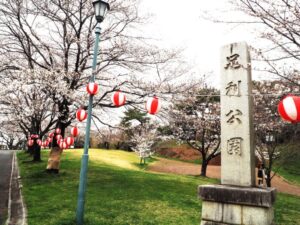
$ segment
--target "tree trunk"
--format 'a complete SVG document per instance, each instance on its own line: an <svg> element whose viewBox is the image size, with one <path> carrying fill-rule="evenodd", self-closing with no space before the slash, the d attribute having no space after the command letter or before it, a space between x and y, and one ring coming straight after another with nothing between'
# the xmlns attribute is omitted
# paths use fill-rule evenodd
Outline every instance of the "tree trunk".
<svg viewBox="0 0 300 225"><path fill-rule="evenodd" d="M63 150L58 147L53 147L50 152L49 155L48 162L47 166L46 171L50 173L59 173L60 163L60 161Z"/></svg>
<svg viewBox="0 0 300 225"><path fill-rule="evenodd" d="M56 137L57 135L56 133L53 138L52 145L49 155L48 162L46 170L49 173L59 173L60 165L60 161L63 150L58 146ZM56 128L60 128L62 137L63 139L65 136L65 130L67 126L66 124L58 122L58 124Z"/></svg>
<svg viewBox="0 0 300 225"><path fill-rule="evenodd" d="M266 170L266 179L265 177L267 187L271 187L271 170L267 169Z"/></svg>
<svg viewBox="0 0 300 225"><path fill-rule="evenodd" d="M41 147L37 144L35 143L33 147L33 161L36 162L40 162L41 160Z"/></svg>
<svg viewBox="0 0 300 225"><path fill-rule="evenodd" d="M201 172L200 176L202 176L206 177L206 173L208 164L209 163L205 161L207 160L203 159L201 168Z"/></svg>

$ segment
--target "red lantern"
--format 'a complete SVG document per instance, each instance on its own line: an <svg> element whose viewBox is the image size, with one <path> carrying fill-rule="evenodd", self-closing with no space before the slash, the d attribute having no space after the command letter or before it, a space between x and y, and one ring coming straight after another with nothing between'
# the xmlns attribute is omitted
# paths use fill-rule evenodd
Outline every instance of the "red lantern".
<svg viewBox="0 0 300 225"><path fill-rule="evenodd" d="M57 144L59 145L64 141L61 137L61 139L57 140Z"/></svg>
<svg viewBox="0 0 300 225"><path fill-rule="evenodd" d="M49 137L48 136L47 140L50 144L53 140L53 138Z"/></svg>
<svg viewBox="0 0 300 225"><path fill-rule="evenodd" d="M68 146L66 142L64 141L62 141L59 145L59 146L61 149L65 149L69 147Z"/></svg>
<svg viewBox="0 0 300 225"><path fill-rule="evenodd" d="M58 140L62 139L62 135L58 134L57 136L56 134L56 140Z"/></svg>
<svg viewBox="0 0 300 225"><path fill-rule="evenodd" d="M61 133L61 129L60 128L56 128L55 132L56 134L60 134Z"/></svg>
<svg viewBox="0 0 300 225"><path fill-rule="evenodd" d="M26 144L30 147L33 146L34 142L35 141L31 139L27 141L29 142Z"/></svg>
<svg viewBox="0 0 300 225"><path fill-rule="evenodd" d="M43 144L45 148L47 146L49 145L49 141L47 139L46 142L45 140Z"/></svg>
<svg viewBox="0 0 300 225"><path fill-rule="evenodd" d="M161 104L159 100L155 95L153 98L148 99L146 104L146 108L148 112L148 113L153 115L159 112L160 108L161 108Z"/></svg>
<svg viewBox="0 0 300 225"><path fill-rule="evenodd" d="M79 133L79 131L77 127L72 127L71 129L71 133L73 137L77 137Z"/></svg>
<svg viewBox="0 0 300 225"><path fill-rule="evenodd" d="M126 97L125 94L119 91L116 91L112 96L112 101L114 105L118 107L124 105L126 101Z"/></svg>
<svg viewBox="0 0 300 225"><path fill-rule="evenodd" d="M86 88L87 92L91 95L96 95L98 93L99 89L98 84L93 82L92 82L88 84Z"/></svg>
<svg viewBox="0 0 300 225"><path fill-rule="evenodd" d="M300 97L296 96L288 95L281 100L278 105L278 111L283 120L285 120L293 123L300 122Z"/></svg>
<svg viewBox="0 0 300 225"><path fill-rule="evenodd" d="M51 138L55 137L54 136L54 132L51 132L51 134L50 132L48 136Z"/></svg>
<svg viewBox="0 0 300 225"><path fill-rule="evenodd" d="M36 141L39 146L43 145L42 144L42 141L40 139L36 139L38 140Z"/></svg>
<svg viewBox="0 0 300 225"><path fill-rule="evenodd" d="M67 137L65 141L69 147L70 146L73 145L74 141L74 138L72 137Z"/></svg>
<svg viewBox="0 0 300 225"><path fill-rule="evenodd" d="M39 138L38 137L38 135L34 135L34 134L29 137L33 139Z"/></svg>
<svg viewBox="0 0 300 225"><path fill-rule="evenodd" d="M80 122L84 121L87 117L87 112L83 109L78 109L76 113L76 117Z"/></svg>

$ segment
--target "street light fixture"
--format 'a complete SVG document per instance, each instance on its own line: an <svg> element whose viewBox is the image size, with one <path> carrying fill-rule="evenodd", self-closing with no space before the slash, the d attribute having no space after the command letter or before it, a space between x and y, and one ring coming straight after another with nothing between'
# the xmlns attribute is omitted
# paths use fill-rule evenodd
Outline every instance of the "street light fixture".
<svg viewBox="0 0 300 225"><path fill-rule="evenodd" d="M95 95L90 94L89 97L88 112L88 116L86 126L86 131L84 148L84 152L82 156L80 176L79 185L78 197L76 217L77 225L83 225L84 217L84 209L87 178L88 161L89 155L88 155L90 136L90 128L91 124L92 112L93 96ZM97 24L95 32L96 35L94 47L94 51L92 67L92 73L90 77L90 82L95 82L95 77L97 66L97 59L99 48L100 35L101 29L100 24L104 19L106 12L111 8L107 2L100 0L94 0L93 3Z"/></svg>
<svg viewBox="0 0 300 225"><path fill-rule="evenodd" d="M110 7L108 3L104 1L100 0L94 0L93 3L94 8L95 12L95 16L98 23L101 23L103 21L107 11L110 10Z"/></svg>

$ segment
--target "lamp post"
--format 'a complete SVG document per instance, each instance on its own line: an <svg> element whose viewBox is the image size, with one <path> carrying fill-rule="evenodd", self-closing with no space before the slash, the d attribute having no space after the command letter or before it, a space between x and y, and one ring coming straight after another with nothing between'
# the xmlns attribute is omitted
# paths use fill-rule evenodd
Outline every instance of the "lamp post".
<svg viewBox="0 0 300 225"><path fill-rule="evenodd" d="M87 179L88 159L89 158L88 153L89 148L90 130L92 114L93 95L90 95L89 98L88 111L88 115L86 127L86 132L84 148L84 152L82 156L80 176L79 186L78 199L77 205L76 220L78 225L82 225L84 220L84 210L85 196ZM97 65L98 46L100 39L100 30L101 32L100 24L104 19L106 13L110 8L108 3L101 0L94 0L93 3L97 24L95 32L96 35L94 47L94 51L92 69L92 74L90 77L90 82L95 82L95 77Z"/></svg>

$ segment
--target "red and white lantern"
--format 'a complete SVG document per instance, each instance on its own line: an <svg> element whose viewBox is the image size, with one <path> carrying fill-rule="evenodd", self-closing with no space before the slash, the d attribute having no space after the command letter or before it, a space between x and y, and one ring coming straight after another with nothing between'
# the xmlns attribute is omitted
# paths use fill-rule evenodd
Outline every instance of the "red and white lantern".
<svg viewBox="0 0 300 225"><path fill-rule="evenodd" d="M62 139L57 140L57 144L59 145L63 142L65 141L61 138Z"/></svg>
<svg viewBox="0 0 300 225"><path fill-rule="evenodd" d="M67 137L65 141L66 142L68 146L70 146L74 144L74 138L72 137Z"/></svg>
<svg viewBox="0 0 300 225"><path fill-rule="evenodd" d="M78 109L76 113L76 118L79 119L77 120L81 122L84 121L87 117L87 112L83 109Z"/></svg>
<svg viewBox="0 0 300 225"><path fill-rule="evenodd" d="M27 143L27 144L29 147L33 146L34 142L34 140L30 139L29 139Z"/></svg>
<svg viewBox="0 0 300 225"><path fill-rule="evenodd" d="M45 140L43 144L46 148L49 144L49 141L47 140Z"/></svg>
<svg viewBox="0 0 300 225"><path fill-rule="evenodd" d="M112 96L112 101L115 106L119 107L125 104L126 100L126 98L125 94L119 91L116 91Z"/></svg>
<svg viewBox="0 0 300 225"><path fill-rule="evenodd" d="M42 141L40 139L36 139L38 140L36 141L39 146L43 145L42 144Z"/></svg>
<svg viewBox="0 0 300 225"><path fill-rule="evenodd" d="M60 142L59 146L61 149L65 149L69 147L68 146L66 142L65 141L61 141L63 142Z"/></svg>
<svg viewBox="0 0 300 225"><path fill-rule="evenodd" d="M55 131L56 134L60 134L61 133L61 129L60 128L56 128Z"/></svg>
<svg viewBox="0 0 300 225"><path fill-rule="evenodd" d="M97 83L92 82L88 84L86 88L87 92L91 95L96 95L98 93L99 89L99 87Z"/></svg>
<svg viewBox="0 0 300 225"><path fill-rule="evenodd" d="M58 140L62 139L62 135L58 134L57 136L56 134L56 140Z"/></svg>
<svg viewBox="0 0 300 225"><path fill-rule="evenodd" d="M76 127L72 127L71 130L71 134L73 137L77 137L79 133L79 129L75 126Z"/></svg>
<svg viewBox="0 0 300 225"><path fill-rule="evenodd" d="M38 137L38 135L34 135L34 134L29 137L33 139L39 138Z"/></svg>
<svg viewBox="0 0 300 225"><path fill-rule="evenodd" d="M300 97L296 96L288 95L281 100L278 105L278 111L283 120L285 120L294 123L300 122Z"/></svg>
<svg viewBox="0 0 300 225"><path fill-rule="evenodd" d="M159 100L155 95L153 98L148 99L146 105L146 109L148 112L148 113L153 115L158 113L161 107L161 104Z"/></svg>
<svg viewBox="0 0 300 225"><path fill-rule="evenodd" d="M54 136L54 132L50 132L52 133L49 133L48 137L51 138L55 137Z"/></svg>

